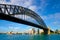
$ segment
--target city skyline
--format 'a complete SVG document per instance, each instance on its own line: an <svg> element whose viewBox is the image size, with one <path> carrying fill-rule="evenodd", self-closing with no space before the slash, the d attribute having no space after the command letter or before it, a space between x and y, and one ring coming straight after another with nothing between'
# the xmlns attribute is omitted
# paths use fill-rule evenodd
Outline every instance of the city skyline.
<svg viewBox="0 0 60 40"><path fill-rule="evenodd" d="M51 30L56 30L56 29L60 30L60 17L59 19L60 15L60 0L24 0L26 1L22 0L23 1L19 0L3 0L5 1L0 0L0 4L9 4L22 6L30 9L37 13L40 17L41 15L41 17L44 21L46 24L48 28L49 26ZM0 32L12 31L12 30L16 32L17 30L19 33L20 30L23 31L27 30L33 27L31 26L29 26L21 24L10 22L11 21L0 20Z"/></svg>

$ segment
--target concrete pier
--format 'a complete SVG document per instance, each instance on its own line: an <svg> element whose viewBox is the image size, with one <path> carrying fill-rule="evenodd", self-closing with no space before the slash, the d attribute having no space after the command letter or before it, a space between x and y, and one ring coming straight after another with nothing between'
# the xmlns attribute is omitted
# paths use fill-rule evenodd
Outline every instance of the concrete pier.
<svg viewBox="0 0 60 40"><path fill-rule="evenodd" d="M48 34L49 36L50 32L50 28L46 29L48 30L44 30L44 34Z"/></svg>

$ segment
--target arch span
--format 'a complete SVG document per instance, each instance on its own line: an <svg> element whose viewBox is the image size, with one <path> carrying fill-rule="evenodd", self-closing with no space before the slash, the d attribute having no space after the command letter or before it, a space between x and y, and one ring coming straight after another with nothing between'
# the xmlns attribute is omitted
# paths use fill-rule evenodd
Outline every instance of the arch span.
<svg viewBox="0 0 60 40"><path fill-rule="evenodd" d="M4 4L0 4L0 13L4 13L8 15L12 15L10 16L14 15L12 16L17 15L27 15L35 19L39 24L40 25L45 28L47 28L47 27L42 18L37 14L33 11L27 8L25 8L21 6L12 5Z"/></svg>

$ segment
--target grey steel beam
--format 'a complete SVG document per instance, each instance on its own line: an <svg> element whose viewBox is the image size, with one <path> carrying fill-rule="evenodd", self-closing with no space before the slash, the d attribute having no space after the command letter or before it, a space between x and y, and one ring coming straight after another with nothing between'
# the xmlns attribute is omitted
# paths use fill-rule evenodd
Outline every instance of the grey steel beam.
<svg viewBox="0 0 60 40"><path fill-rule="evenodd" d="M48 29L43 27L40 25L35 24L24 20L20 19L7 15L3 13L0 13L0 19L6 20L14 22L23 24L28 25L39 28L44 30L48 30ZM54 32L52 30L49 31Z"/></svg>
<svg viewBox="0 0 60 40"><path fill-rule="evenodd" d="M6 20L14 22L23 24L32 26L43 29L48 29L46 28L45 28L40 25L35 24L24 20L20 19L7 15L3 13L0 13L0 19Z"/></svg>

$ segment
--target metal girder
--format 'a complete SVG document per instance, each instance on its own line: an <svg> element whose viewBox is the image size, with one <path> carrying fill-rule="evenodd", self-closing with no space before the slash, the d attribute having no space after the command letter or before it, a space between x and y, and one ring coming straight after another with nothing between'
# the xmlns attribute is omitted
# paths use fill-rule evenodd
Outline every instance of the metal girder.
<svg viewBox="0 0 60 40"><path fill-rule="evenodd" d="M46 24L44 22L40 16L31 10L30 9L19 6L13 5L4 4L0 4L0 9L1 7L2 13L8 14L6 15L22 15L20 14L25 15L27 15L35 19L39 24L39 25L43 25L41 26L47 28ZM4 10L3 11L3 9L4 9ZM7 12L8 13L6 13L6 12Z"/></svg>
<svg viewBox="0 0 60 40"><path fill-rule="evenodd" d="M32 26L43 29L47 30L47 28L45 28L40 25L35 24L24 20L20 19L7 15L3 13L0 13L0 19L5 20L6 20L14 22L23 24Z"/></svg>
<svg viewBox="0 0 60 40"><path fill-rule="evenodd" d="M2 19L14 22L23 24L32 26L43 29L44 30L48 30L47 26L46 25L40 16L31 10L20 6L12 5L4 4L0 4L0 19ZM28 21L16 18L16 17L10 15L21 15L21 14L30 16L31 17L35 19L40 25L34 23L32 23ZM54 32L52 30L49 31ZM40 23L41 23L42 24L40 24Z"/></svg>

